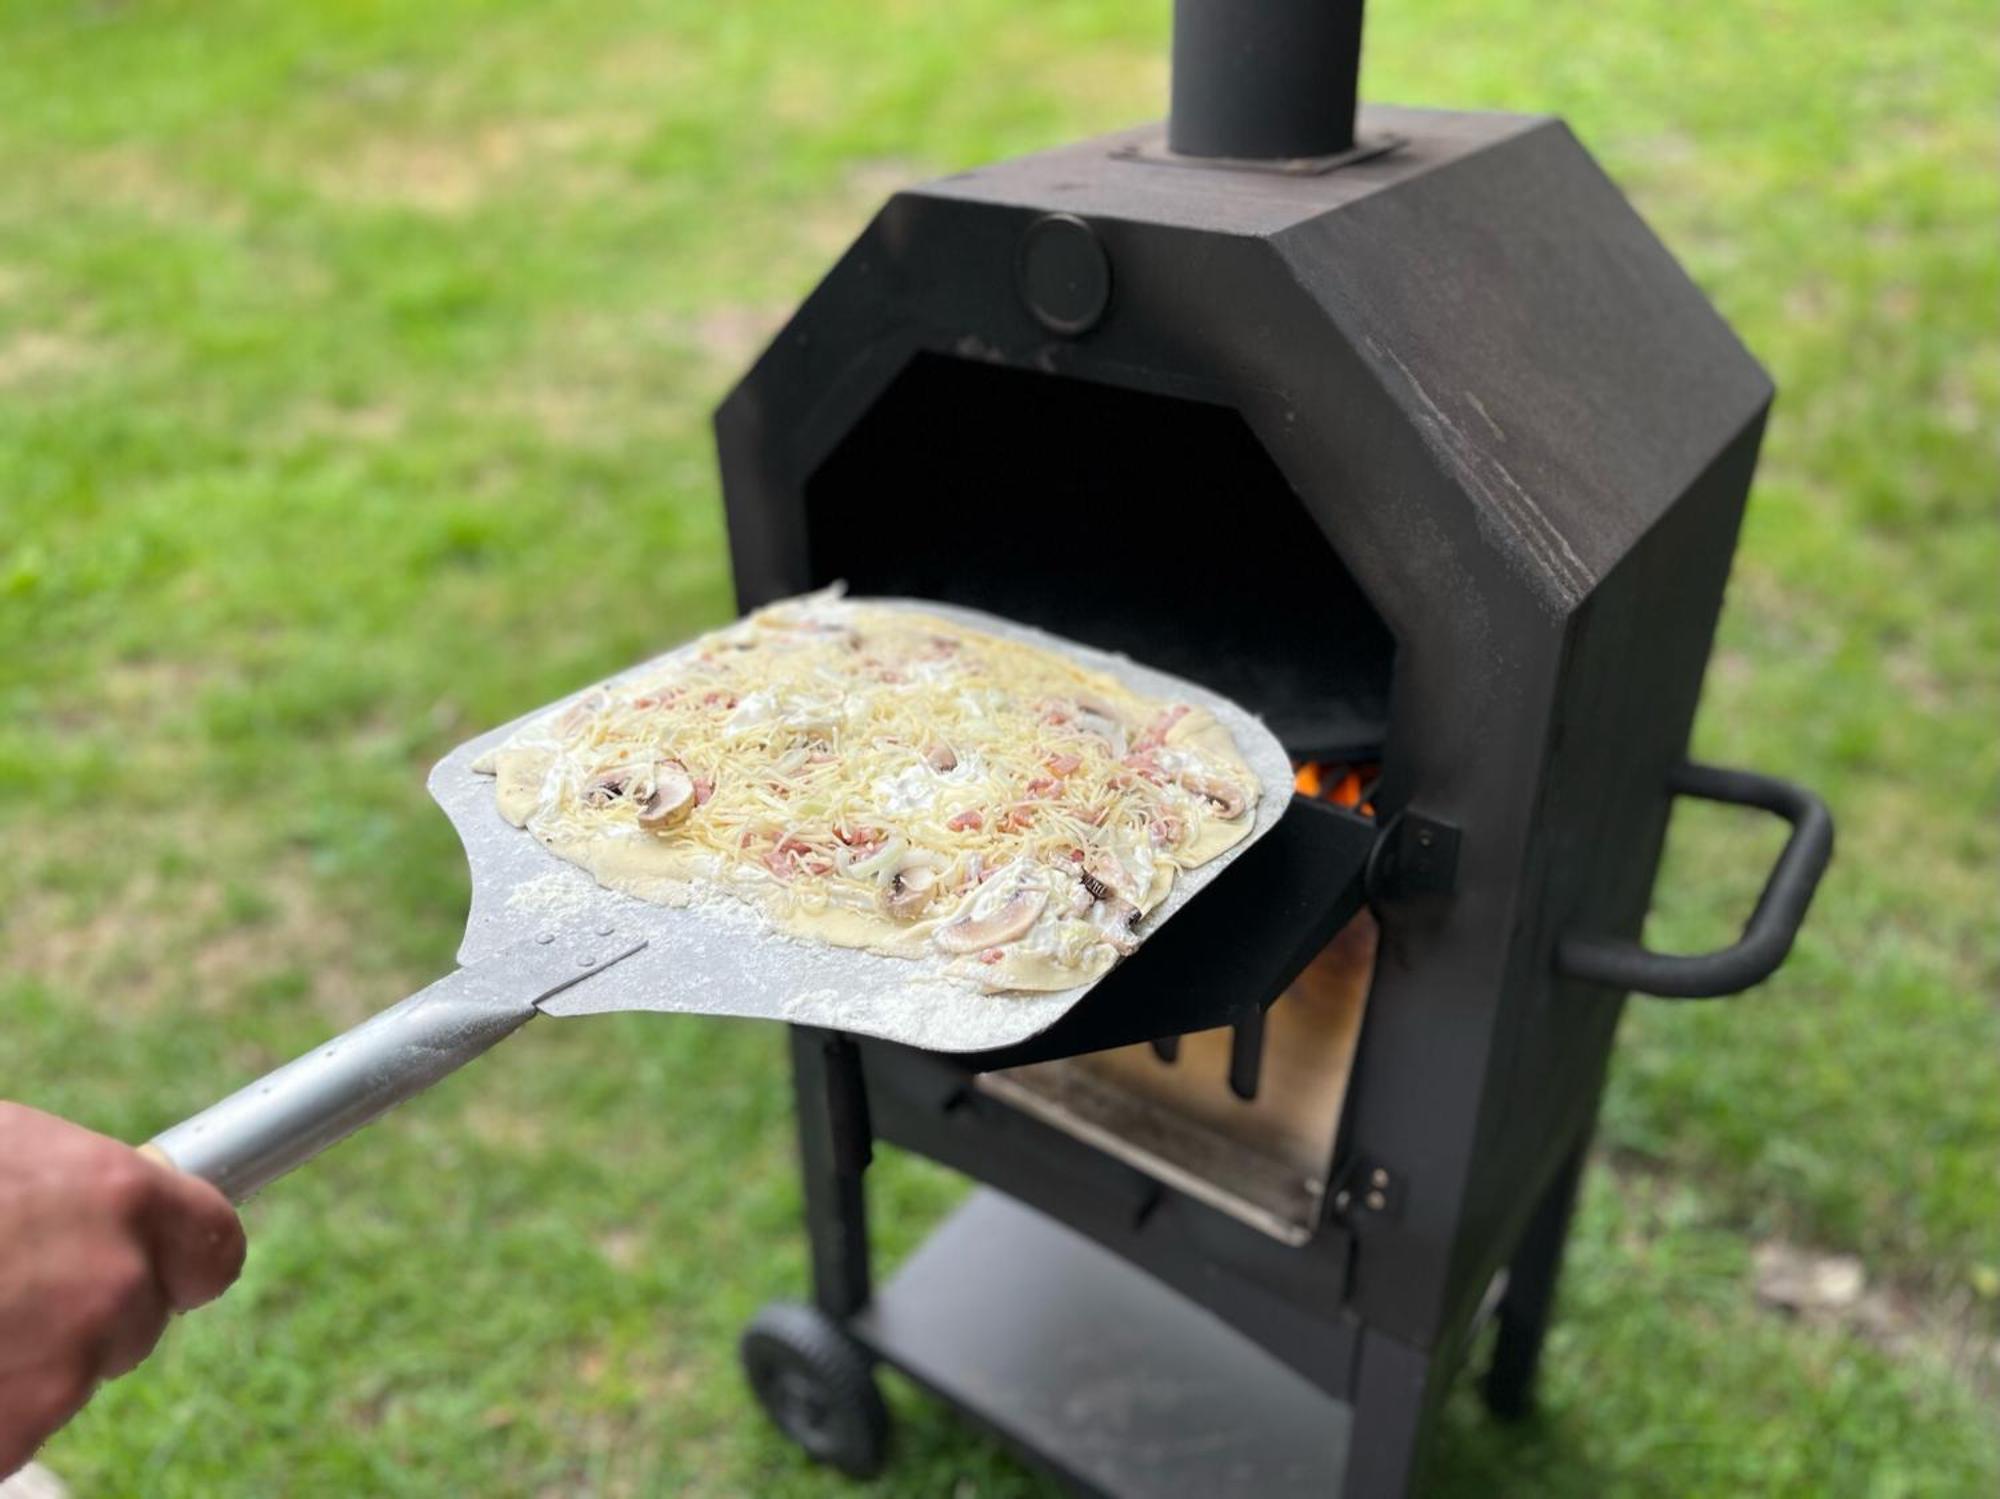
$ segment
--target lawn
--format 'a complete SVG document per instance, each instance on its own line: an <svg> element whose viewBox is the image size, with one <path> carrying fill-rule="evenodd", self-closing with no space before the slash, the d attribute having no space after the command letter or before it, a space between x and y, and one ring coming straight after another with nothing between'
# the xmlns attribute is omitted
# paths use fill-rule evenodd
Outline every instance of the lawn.
<svg viewBox="0 0 2000 1499"><path fill-rule="evenodd" d="M456 842L421 790L428 763L465 736L731 613L706 414L763 339L893 184L1157 114L1164 92L1165 0L859 5L306 0L133 5L0 0L0 1092L138 1139L447 966L466 897ZM1795 0L1759 6L1379 0L1363 80L1369 97L1563 113L1771 368L1781 390L1696 736L1705 757L1795 773L1835 802L1842 850L1790 967L1750 1000L1712 1008L1636 1005L1624 1033L1535 1423L1501 1430L1463 1394L1446 1423L1440 1493L1985 1495L2000 1491L2000 534L1998 31L1973 1ZM734 1376L733 1335L760 1301L804 1284L780 1036L740 1025L633 1018L542 1026L252 1205L246 1281L97 1404L48 1454L83 1496L806 1494L845 1492L763 1428ZM1739 922L1769 842L1720 812L1679 818L1652 935L1693 948ZM899 1452L880 1494L1039 1494L1041 1483L931 1405L899 1389ZM1866 1290L1807 1316L1760 1298L1757 1264L1776 1251L1859 1257ZM912 1244L958 1189L936 1170L893 1159L872 1175L884 1252Z"/></svg>

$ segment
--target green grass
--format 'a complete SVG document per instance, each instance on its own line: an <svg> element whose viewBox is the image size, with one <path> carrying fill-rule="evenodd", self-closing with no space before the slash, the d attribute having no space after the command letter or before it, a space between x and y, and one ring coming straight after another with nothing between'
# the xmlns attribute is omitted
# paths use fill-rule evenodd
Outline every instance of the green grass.
<svg viewBox="0 0 2000 1499"><path fill-rule="evenodd" d="M455 841L421 791L427 763L461 738L730 611L705 415L731 377L891 184L1158 113L1166 6L1101 0L877 6L527 3L0 4L0 1091L137 1139L447 964L466 892ZM1753 999L1717 1008L1634 1005L1581 1218L1541 1421L1505 1431L1458 1399L1440 1460L1448 1493L1974 1495L2000 1491L1994 1369L1953 1349L2000 1332L2000 640L1999 407L1995 32L1983 5L1800 0L1757 8L1436 0L1373 7L1366 82L1370 96L1566 114L1775 373L1781 391L1696 740L1704 756L1797 774L1835 801L1843 848L1791 966ZM744 1026L629 1018L537 1030L254 1205L247 1279L99 1403L49 1454L85 1495L839 1493L763 1429L734 1379L732 1337L757 1303L803 1283L779 1038ZM1751 1246L1769 1236L1862 1255L1872 1280L1943 1332L1899 1340L1782 1320L1752 1294ZM1693 948L1740 921L1768 843L1721 814L1678 820L1653 935ZM933 1405L904 1395L890 1494L1012 1496L1042 1487ZM940 1172L891 1160L874 1175L883 1252L912 1244L956 1190Z"/></svg>

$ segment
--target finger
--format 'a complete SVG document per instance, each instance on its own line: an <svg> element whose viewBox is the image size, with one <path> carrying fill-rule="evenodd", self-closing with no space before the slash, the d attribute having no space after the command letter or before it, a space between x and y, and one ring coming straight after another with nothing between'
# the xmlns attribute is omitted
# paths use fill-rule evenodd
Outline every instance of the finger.
<svg viewBox="0 0 2000 1499"><path fill-rule="evenodd" d="M131 1269L107 1277L107 1283L117 1286L116 1298L105 1318L106 1326L96 1350L93 1368L97 1380L114 1379L133 1369L151 1353L165 1329L170 1310L164 1290L151 1267L135 1254Z"/></svg>
<svg viewBox="0 0 2000 1499"><path fill-rule="evenodd" d="M0 1379L0 1412L6 1412L6 1419L0 1422L0 1475L9 1474L28 1462L44 1442L83 1408L94 1388L94 1381L80 1365L57 1368L37 1368Z"/></svg>
<svg viewBox="0 0 2000 1499"><path fill-rule="evenodd" d="M246 1253L244 1231L236 1211L219 1190L199 1178L162 1165L150 1168L158 1179L140 1224L154 1255L154 1267L170 1310L189 1310L216 1298L238 1278Z"/></svg>

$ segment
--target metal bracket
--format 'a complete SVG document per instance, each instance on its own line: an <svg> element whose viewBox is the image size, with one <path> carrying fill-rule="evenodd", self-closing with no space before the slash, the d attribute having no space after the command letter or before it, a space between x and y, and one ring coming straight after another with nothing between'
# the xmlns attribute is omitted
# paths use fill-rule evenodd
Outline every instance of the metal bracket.
<svg viewBox="0 0 2000 1499"><path fill-rule="evenodd" d="M1366 1159L1354 1159L1335 1179L1330 1201L1333 1215L1351 1227L1364 1227L1368 1222L1394 1218L1400 1213L1405 1184L1384 1166Z"/></svg>
<svg viewBox="0 0 2000 1499"><path fill-rule="evenodd" d="M1397 813L1379 835L1369 857L1365 878L1369 900L1395 900L1411 896L1448 894L1455 888L1461 835L1459 828L1447 822L1407 811Z"/></svg>

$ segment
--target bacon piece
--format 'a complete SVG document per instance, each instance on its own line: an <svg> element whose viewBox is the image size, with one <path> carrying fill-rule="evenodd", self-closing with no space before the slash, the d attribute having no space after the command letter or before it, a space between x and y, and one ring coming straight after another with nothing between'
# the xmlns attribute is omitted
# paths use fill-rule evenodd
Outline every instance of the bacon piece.
<svg viewBox="0 0 2000 1499"><path fill-rule="evenodd" d="M1136 751L1150 750L1163 744L1167 735L1176 724L1192 710L1187 704L1176 704L1161 712L1132 743L1132 748Z"/></svg>

